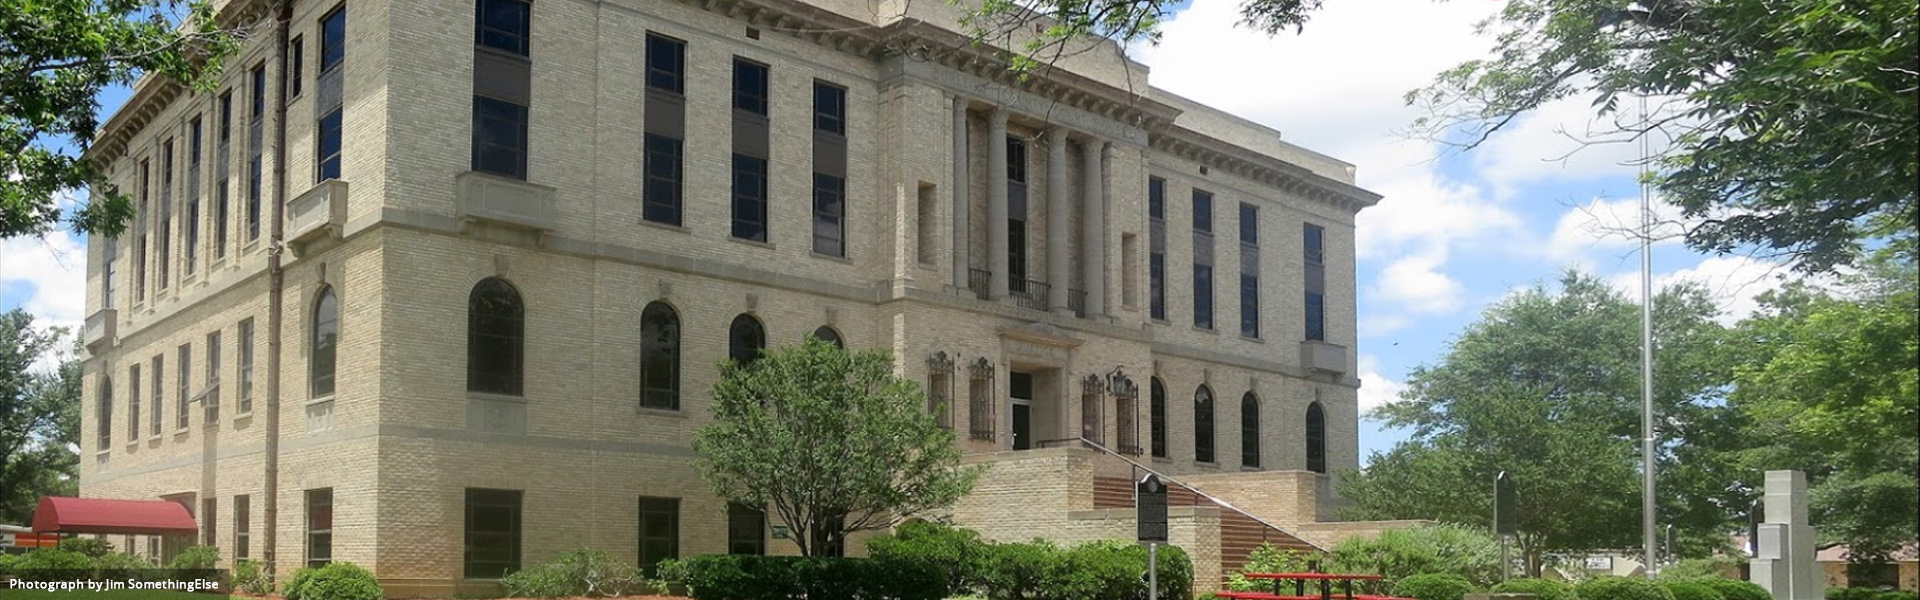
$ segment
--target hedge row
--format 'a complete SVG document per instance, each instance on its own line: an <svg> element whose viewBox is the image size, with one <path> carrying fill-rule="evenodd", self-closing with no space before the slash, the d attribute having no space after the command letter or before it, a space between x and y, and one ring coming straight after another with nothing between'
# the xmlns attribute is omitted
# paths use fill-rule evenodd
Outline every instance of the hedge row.
<svg viewBox="0 0 1920 600"><path fill-rule="evenodd" d="M687 587L687 594L697 600L787 600L791 598L830 598L852 600L939 600L946 597L947 585L938 571L921 565L881 559L732 555L703 555L665 562L660 566L662 577Z"/></svg>
<svg viewBox="0 0 1920 600"><path fill-rule="evenodd" d="M991 543L981 540L976 532L929 522L911 522L869 542L869 552L876 559L915 565L937 572L950 595L977 594L993 600L1018 599L1131 600L1147 596L1148 549L1138 544L1118 541L1095 541L1064 549L1044 540L1027 543ZM1191 593L1193 578L1192 563L1184 551L1170 544L1160 549L1158 580L1161 598L1185 598Z"/></svg>
<svg viewBox="0 0 1920 600"><path fill-rule="evenodd" d="M1854 587L1850 588L1828 588L1825 592L1825 600L1913 600L1920 599L1920 593L1912 590L1884 590L1862 587Z"/></svg>

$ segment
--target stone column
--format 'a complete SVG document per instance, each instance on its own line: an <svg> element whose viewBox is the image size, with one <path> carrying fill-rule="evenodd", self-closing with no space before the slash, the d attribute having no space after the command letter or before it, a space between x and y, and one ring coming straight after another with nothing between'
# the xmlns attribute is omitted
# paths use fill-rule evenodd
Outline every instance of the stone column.
<svg viewBox="0 0 1920 600"><path fill-rule="evenodd" d="M1775 600L1818 600L1824 591L1824 579L1815 562L1815 535L1809 524L1806 492L1807 484L1802 471L1766 471L1763 500L1764 518L1758 529L1757 552L1750 564L1750 580L1768 589Z"/></svg>
<svg viewBox="0 0 1920 600"><path fill-rule="evenodd" d="M1048 168L1047 191L1048 220L1047 225L1047 276L1049 289L1048 306L1051 312L1062 315L1071 314L1068 302L1071 270L1069 247L1069 221L1071 217L1071 203L1067 189L1067 173L1069 162L1067 156L1067 129L1057 127L1048 131Z"/></svg>
<svg viewBox="0 0 1920 600"><path fill-rule="evenodd" d="M958 290L967 290L970 284L970 148L968 136L968 99L956 94L953 98L953 178L950 184L952 199L951 249L952 253L952 285Z"/></svg>
<svg viewBox="0 0 1920 600"><path fill-rule="evenodd" d="M1083 143L1082 226L1082 255L1081 264L1086 290L1085 312L1088 317L1104 316L1107 288L1104 277L1107 254L1105 174L1103 168L1103 160L1108 150L1108 143L1096 140L1089 140Z"/></svg>
<svg viewBox="0 0 1920 600"><path fill-rule="evenodd" d="M1007 298L1009 290L1009 269L1008 262L1010 246L1008 226L1009 213L1007 180L1008 172L1008 158L1006 141L1007 114L1003 108L994 107L989 114L989 124L987 136L988 160L987 192L989 206L986 225L989 235L989 298L996 300Z"/></svg>

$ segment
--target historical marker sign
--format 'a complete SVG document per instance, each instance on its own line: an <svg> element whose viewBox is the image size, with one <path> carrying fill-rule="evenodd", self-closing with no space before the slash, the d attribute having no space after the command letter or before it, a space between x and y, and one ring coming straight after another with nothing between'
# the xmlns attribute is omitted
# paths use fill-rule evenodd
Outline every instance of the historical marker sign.
<svg viewBox="0 0 1920 600"><path fill-rule="evenodd" d="M1168 520L1167 489L1157 476L1150 473L1136 484L1136 499L1138 540L1142 542L1168 542Z"/></svg>
<svg viewBox="0 0 1920 600"><path fill-rule="evenodd" d="M1517 519L1518 515L1517 494L1513 481L1504 470L1496 478L1495 513L1495 533L1499 535L1511 535L1517 533Z"/></svg>

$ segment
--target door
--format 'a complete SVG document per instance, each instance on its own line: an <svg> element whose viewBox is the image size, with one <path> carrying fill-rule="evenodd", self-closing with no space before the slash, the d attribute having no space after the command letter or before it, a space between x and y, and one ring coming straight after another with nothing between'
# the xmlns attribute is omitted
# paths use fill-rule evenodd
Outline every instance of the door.
<svg viewBox="0 0 1920 600"><path fill-rule="evenodd" d="M1013 400L1011 417L1012 421L1012 450L1023 450L1031 448L1031 429L1030 422L1031 404L1025 400Z"/></svg>

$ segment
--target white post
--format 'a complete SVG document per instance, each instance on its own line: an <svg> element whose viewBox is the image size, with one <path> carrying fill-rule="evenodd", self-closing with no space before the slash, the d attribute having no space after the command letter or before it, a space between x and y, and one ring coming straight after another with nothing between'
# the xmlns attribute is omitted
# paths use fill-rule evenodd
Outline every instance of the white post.
<svg viewBox="0 0 1920 600"><path fill-rule="evenodd" d="M1149 569L1148 573L1149 593L1148 600L1158 600L1157 591L1157 549L1158 543L1149 542Z"/></svg>

